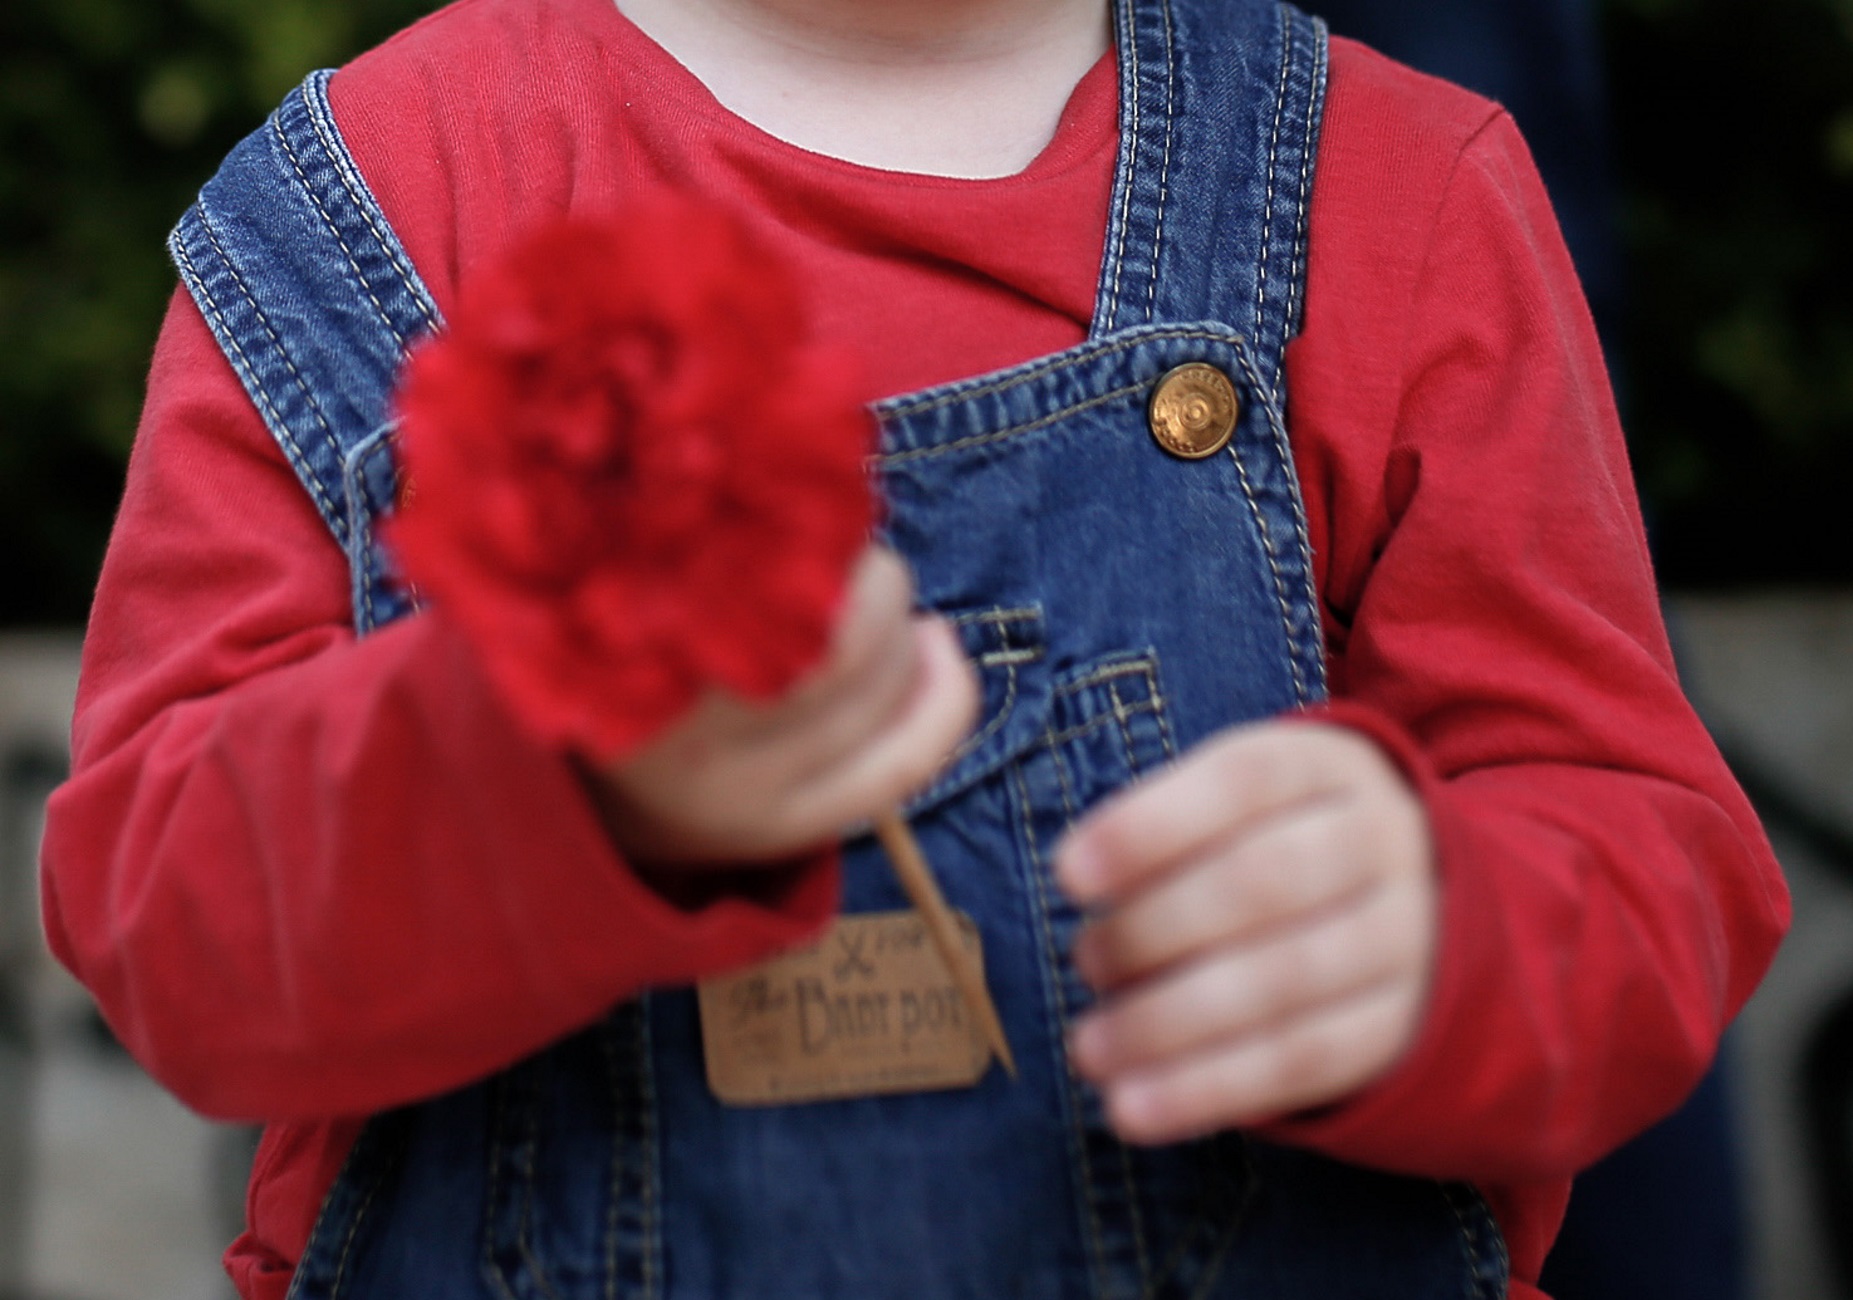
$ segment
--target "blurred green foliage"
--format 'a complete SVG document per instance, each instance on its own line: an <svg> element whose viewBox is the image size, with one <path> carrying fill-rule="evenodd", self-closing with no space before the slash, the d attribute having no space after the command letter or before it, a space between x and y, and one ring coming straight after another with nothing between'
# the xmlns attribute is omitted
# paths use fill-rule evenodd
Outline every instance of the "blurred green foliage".
<svg viewBox="0 0 1853 1300"><path fill-rule="evenodd" d="M80 622L85 612L137 417L149 350L174 280L163 251L163 237L218 161L308 71L343 59L435 6L435 0L0 0L0 558L0 624Z"/></svg>
<svg viewBox="0 0 1853 1300"><path fill-rule="evenodd" d="M1621 356L1637 467L1656 522L1664 575L1681 584L1814 578L1853 582L1853 538L1840 523L1853 490L1853 0L1605 0L1633 309ZM434 6L435 0L0 0L0 556L0 625L82 619L132 436L149 347L172 283L161 240L217 161L310 68L335 63Z"/></svg>
<svg viewBox="0 0 1853 1300"><path fill-rule="evenodd" d="M1622 358L1626 413L1643 491L1653 512L1663 576L1687 586L1769 581L1853 581L1853 296L1853 0L1608 0L1605 13L1630 291Z"/></svg>

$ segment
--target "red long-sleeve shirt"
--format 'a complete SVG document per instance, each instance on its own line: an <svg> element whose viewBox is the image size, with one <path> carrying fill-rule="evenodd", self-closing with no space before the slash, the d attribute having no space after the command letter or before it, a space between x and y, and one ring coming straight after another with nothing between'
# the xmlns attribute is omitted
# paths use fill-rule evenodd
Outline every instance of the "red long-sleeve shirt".
<svg viewBox="0 0 1853 1300"><path fill-rule="evenodd" d="M1488 103L1336 40L1313 206L1305 331L1289 352L1289 414L1308 512L1339 713L1391 746L1417 780L1436 830L1443 888L1442 942L1425 1030L1396 1070L1357 1098L1274 1130L1345 1160L1480 1184L1498 1211L1524 1297L1559 1221L1570 1174L1677 1102L1764 969L1787 918L1787 896L1760 830L1675 682L1598 347L1544 193L1510 120ZM767 878L762 889L679 908L637 880L613 852L568 765L514 727L441 610L353 639L345 563L190 302L177 296L155 354L149 398L86 646L70 781L52 800L44 848L47 932L138 1059L201 1112L267 1122L242 1237L227 1259L245 1297L278 1300L361 1114L456 1086L521 1057L638 991L755 957L813 928L835 903L831 861ZM1081 341L1091 312L1116 140L1110 59L1079 86L1050 147L1019 177L975 182L875 171L796 150L736 119L604 0L463 0L342 71L332 89L343 134L442 306L468 268L537 216L667 183L729 201L809 275L819 329L865 351L872 398L1010 364Z"/></svg>

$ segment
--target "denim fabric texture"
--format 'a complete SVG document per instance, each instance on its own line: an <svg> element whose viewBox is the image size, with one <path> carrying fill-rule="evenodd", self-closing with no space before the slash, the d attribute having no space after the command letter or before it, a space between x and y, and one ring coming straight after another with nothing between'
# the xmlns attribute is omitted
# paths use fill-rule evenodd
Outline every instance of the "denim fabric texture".
<svg viewBox="0 0 1853 1300"><path fill-rule="evenodd" d="M1127 1148L1109 1132L1097 1096L1067 1068L1063 1035L1091 997L1066 957L1083 917L1053 888L1051 848L1082 811L1224 727L1317 701L1325 691L1317 600L1283 408L1282 355L1298 319L1326 52L1323 26L1275 0L1124 0L1117 7L1122 140L1094 328L1082 345L1014 368L879 403L886 539L911 561L922 602L952 618L983 680L982 718L943 776L907 810L951 902L976 921L993 994L1022 1071L1014 1082L995 1068L969 1089L769 1107L723 1107L707 1088L693 991L655 991L498 1077L372 1120L326 1202L291 1293L297 1300L445 1297L460 1300L886 1296L1096 1300L1241 1297L1497 1297L1505 1294L1505 1250L1485 1205L1471 1189L1369 1172L1233 1134L1159 1150ZM393 495L386 404L397 356L436 313L333 132L320 73L229 160L175 234L174 254L189 288L352 562L361 632L409 609L370 537ZM1214 364L1234 382L1242 413L1230 448L1198 462L1172 458L1148 434L1146 405L1157 380L1185 361ZM907 906L878 847L862 839L846 846L844 909L853 913Z"/></svg>

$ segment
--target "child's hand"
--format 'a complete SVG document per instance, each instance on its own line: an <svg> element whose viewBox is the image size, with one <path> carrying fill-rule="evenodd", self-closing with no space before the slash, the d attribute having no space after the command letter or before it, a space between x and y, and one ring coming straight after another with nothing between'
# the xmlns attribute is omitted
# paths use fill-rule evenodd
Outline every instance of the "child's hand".
<svg viewBox="0 0 1853 1300"><path fill-rule="evenodd" d="M829 842L853 825L871 819L926 784L972 725L978 702L976 679L951 627L940 618L911 615L912 582L905 564L893 552L872 547L858 564L829 659L785 697L762 706L711 693L685 718L637 753L597 775L594 792L616 843L635 863L663 866L775 861Z"/></svg>
<svg viewBox="0 0 1853 1300"><path fill-rule="evenodd" d="M1257 1122L1339 1099L1384 1073L1413 1040L1419 1023L1437 940L1437 880L1427 812L1379 747L1358 733L1332 724L1267 723L1228 731L1089 816L1060 846L1055 865L1060 884L1077 902L1100 910L1077 941L1073 958L1103 1003L1078 1023L1070 1045L1076 1068L1103 1089L1111 1124L1128 1141L1166 1142Z"/></svg>

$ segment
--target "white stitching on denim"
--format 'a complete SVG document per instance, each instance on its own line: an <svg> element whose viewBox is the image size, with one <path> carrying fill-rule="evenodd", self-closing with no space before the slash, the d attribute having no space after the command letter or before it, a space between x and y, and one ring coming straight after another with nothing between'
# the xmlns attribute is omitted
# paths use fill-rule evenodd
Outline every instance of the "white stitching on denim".
<svg viewBox="0 0 1853 1300"><path fill-rule="evenodd" d="M1044 658L1044 649L1038 646L1012 648L985 653L978 658L977 663L983 667L1005 667L1009 668L1039 662Z"/></svg>
<svg viewBox="0 0 1853 1300"><path fill-rule="evenodd" d="M1057 789L1062 803L1065 826L1071 826L1080 816L1080 803L1075 791L1073 779L1067 762L1054 740L1054 735L1045 729L1042 739L1057 779Z"/></svg>
<svg viewBox="0 0 1853 1300"><path fill-rule="evenodd" d="M1162 154L1158 199L1153 227L1153 237L1149 255L1150 271L1148 279L1146 316L1149 321L1156 313L1156 291L1158 280L1159 254L1164 242L1164 222L1168 196L1168 175L1171 152L1176 130L1176 115L1177 58L1170 0L1161 0L1159 7L1164 19L1166 83L1165 140Z"/></svg>
<svg viewBox="0 0 1853 1300"><path fill-rule="evenodd" d="M348 1261L360 1227L379 1190L382 1179L375 1178L349 1226L330 1286L330 1300L338 1300Z"/></svg>
<svg viewBox="0 0 1853 1300"><path fill-rule="evenodd" d="M1054 962L1054 939L1050 928L1048 894L1042 882L1043 865L1030 816L1031 800L1019 765L1009 769L1016 792L1028 872L1036 897L1035 917L1040 940L1038 947L1045 983L1045 997L1054 1013L1056 1034L1055 1051L1063 1065L1069 1085L1065 1092L1073 1173L1080 1180L1096 1276L1096 1294L1107 1273L1104 1234L1094 1194L1076 1090L1081 1084L1065 1049L1069 1021L1063 987Z"/></svg>
<svg viewBox="0 0 1853 1300"><path fill-rule="evenodd" d="M376 1177L373 1189L363 1201L347 1231L330 1293L330 1300L334 1300L359 1223L368 1208L380 1181ZM343 1160L332 1189L345 1183L360 1162L362 1151L369 1141L364 1129L362 1134L349 1149ZM320 1238L332 1209L333 1201L331 1196L324 1200L318 1211L308 1239L309 1246L313 1246ZM285 1300L299 1300L306 1273L300 1267L292 1280ZM305 1247L304 1259L307 1259L308 1247Z"/></svg>
<svg viewBox="0 0 1853 1300"><path fill-rule="evenodd" d="M266 389L258 379L250 359L245 355L242 345L183 242L177 238L170 247L182 277L188 285L193 295L211 315L215 334L232 352L231 363L247 381L247 388L257 390L253 401L262 407L268 424L276 428L288 427L272 402ZM293 439L282 448L301 478L306 480L320 503L332 511L335 505L327 499Z"/></svg>
<svg viewBox="0 0 1853 1300"><path fill-rule="evenodd" d="M373 218L377 206L340 138L327 96L327 87L332 74L320 72L312 75L301 91L312 129L333 163L338 177L379 248L401 276L420 315L434 330L441 324L420 288L414 271L395 243ZM395 327L393 332L403 348L407 340Z"/></svg>
<svg viewBox="0 0 1853 1300"><path fill-rule="evenodd" d="M1146 674L1146 652L1139 652L1138 657L1119 659L1091 670L1082 676L1065 681L1058 690L1059 694L1071 694L1079 690L1129 676Z"/></svg>
<svg viewBox="0 0 1853 1300"><path fill-rule="evenodd" d="M1260 243L1254 308L1256 328L1260 328L1263 316L1268 264L1271 253L1271 235L1281 119L1284 106L1290 62L1291 23L1282 9L1277 15L1282 24L1282 47L1280 83L1278 87L1268 154L1263 221Z"/></svg>
<svg viewBox="0 0 1853 1300"><path fill-rule="evenodd" d="M1100 714L1078 725L1059 731L1045 731L1044 738L1049 744L1066 744L1086 736L1112 723L1114 717L1110 714ZM1147 712L1157 712L1154 705L1138 705L1128 710L1129 716Z"/></svg>
<svg viewBox="0 0 1853 1300"><path fill-rule="evenodd" d="M1297 318L1305 271L1311 164L1314 150L1313 134L1319 99L1318 88L1321 83L1326 59L1326 43L1321 37L1322 19L1312 18L1314 53L1311 84L1306 97L1306 113L1302 137L1300 178L1297 211L1298 217L1288 301L1287 324L1290 330Z"/></svg>
<svg viewBox="0 0 1853 1300"><path fill-rule="evenodd" d="M1232 330L1224 332L1199 329L1135 327L1137 332L1110 342L1088 341L1072 349L1003 373L996 378L973 386L955 384L950 391L914 400L904 399L876 403L879 414L900 418L913 416L971 399L990 395L1034 380L1049 372L1081 362L1095 360L1131 350L1153 341L1210 341L1234 346L1246 341L1244 336Z"/></svg>
<svg viewBox="0 0 1853 1300"><path fill-rule="evenodd" d="M1324 687L1326 668L1324 636L1320 621L1320 596L1315 584L1311 546L1304 505L1284 424L1270 406L1267 416L1276 451L1285 472L1289 498L1293 510L1295 542L1301 567L1301 586L1312 620L1310 632L1312 665L1318 677L1317 686ZM1299 681L1297 666L1301 638L1295 635L1289 611L1283 605L1283 615L1290 648L1296 664L1295 679ZM1303 694L1300 701L1307 704L1311 700Z"/></svg>
<svg viewBox="0 0 1853 1300"><path fill-rule="evenodd" d="M1291 603L1275 552L1275 546L1264 511L1255 500L1253 487L1245 466L1232 445L1228 453L1235 465L1242 484L1244 497L1261 534L1262 548L1266 556L1289 645L1288 661L1297 699L1303 704L1309 701L1302 675L1292 631Z"/></svg>
<svg viewBox="0 0 1853 1300"><path fill-rule="evenodd" d="M1177 758L1177 750L1172 730L1169 723L1167 701L1157 680L1158 668L1157 654L1154 648L1152 655L1151 686L1153 710L1159 728L1161 745L1167 761Z"/></svg>
<svg viewBox="0 0 1853 1300"><path fill-rule="evenodd" d="M615 1044L614 1013L601 1022L597 1031L600 1054L606 1069L606 1083L613 1103L613 1130L612 1157L607 1189L607 1206L603 1236L604 1300L617 1300L618 1240L621 1201L623 1189L625 1126L622 1100L623 1078Z"/></svg>
<svg viewBox="0 0 1853 1300"><path fill-rule="evenodd" d="M1128 154L1124 170L1125 184L1121 193L1121 210L1116 224L1118 228L1118 245L1113 256L1113 272L1108 297L1108 318L1105 325L1110 329L1118 324L1120 286L1126 250L1134 176L1137 170L1140 147L1141 103L1140 65L1137 34L1137 17L1132 13L1130 0L1121 0L1124 18L1121 27L1126 46L1127 70L1122 72L1122 86L1130 84L1130 104L1131 118L1127 140Z"/></svg>
<svg viewBox="0 0 1853 1300"><path fill-rule="evenodd" d="M1460 1243L1475 1297L1484 1297L1486 1293L1481 1283L1472 1232L1460 1207L1446 1184L1437 1182L1435 1185L1453 1216L1459 1230Z"/></svg>
<svg viewBox="0 0 1853 1300"><path fill-rule="evenodd" d="M1119 693L1117 677L1106 684L1112 707L1112 713L1120 732L1129 770L1136 774L1142 769L1136 754L1136 744L1130 726L1131 713ZM1155 711L1148 708L1137 711Z"/></svg>
<svg viewBox="0 0 1853 1300"><path fill-rule="evenodd" d="M549 1282L546 1270L532 1243L532 1227L536 1180L536 1162L538 1117L536 1108L531 1099L526 1111L523 1139L521 1145L520 1170L523 1182L517 1232L517 1248L528 1269L532 1282L550 1300L560 1300L559 1294Z"/></svg>
<svg viewBox="0 0 1853 1300"><path fill-rule="evenodd" d="M378 297L336 222L323 203L322 197L309 180L293 145L279 120L272 119L273 133L305 193L346 258L349 266L367 299L384 325L402 348L405 341Z"/></svg>
<svg viewBox="0 0 1853 1300"><path fill-rule="evenodd" d="M959 439L949 443L894 453L883 458L885 464L897 464L902 462L929 458L1001 441L1057 423L1072 415L1111 403L1148 387L1149 380L1120 387L1041 418L987 433Z"/></svg>
<svg viewBox="0 0 1853 1300"><path fill-rule="evenodd" d="M337 504L329 498L318 477L308 465L307 456L295 442L296 434L292 425L284 419L268 395L267 387L208 292L205 296L213 303L214 315L225 329L224 337L231 345L251 378L251 385L262 395L259 399L274 421L274 428L283 431L286 453L326 514L339 514ZM338 461L340 449L326 417L308 386L212 229L203 209L198 209L200 228L222 263L227 274L266 333L305 399Z"/></svg>
<svg viewBox="0 0 1853 1300"><path fill-rule="evenodd" d="M956 748L949 762L961 759L978 748L1003 726L1013 712L1018 690L1018 675L1014 664L1008 664L1006 676L1005 694L990 722L981 730L972 734Z"/></svg>
<svg viewBox="0 0 1853 1300"><path fill-rule="evenodd" d="M635 1021L635 1038L641 1142L646 1152L643 1204L644 1208L640 1252L644 1300L650 1300L659 1295L662 1283L658 1253L660 1246L660 1145L657 1139L657 1104L647 1003L639 999Z"/></svg>
<svg viewBox="0 0 1853 1300"><path fill-rule="evenodd" d="M1506 1292L1493 1293L1485 1286L1475 1245L1477 1234L1469 1224L1461 1206L1459 1192L1454 1185L1437 1181L1435 1185L1453 1214L1460 1229L1463 1249L1472 1279L1474 1295L1485 1300L1499 1300ZM1510 1262L1503 1236L1498 1233L1495 1224L1494 1241L1496 1248L1496 1258L1501 1271L1509 1275ZM1490 1213L1485 1212L1484 1202L1470 1186L1464 1190L1476 1200L1471 1207L1482 1221L1490 1221Z"/></svg>
<svg viewBox="0 0 1853 1300"><path fill-rule="evenodd" d="M995 623L999 624L1031 621L1039 618L1042 612L1040 607L1034 605L971 611L953 615L950 620L956 627L977 623Z"/></svg>

